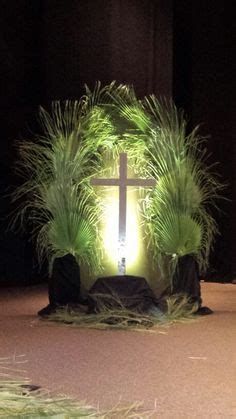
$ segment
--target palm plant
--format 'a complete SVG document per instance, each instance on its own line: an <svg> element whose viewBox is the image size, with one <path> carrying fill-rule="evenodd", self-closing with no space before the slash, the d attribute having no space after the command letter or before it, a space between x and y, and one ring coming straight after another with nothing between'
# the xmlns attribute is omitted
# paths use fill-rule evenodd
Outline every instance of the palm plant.
<svg viewBox="0 0 236 419"><path fill-rule="evenodd" d="M186 122L183 112L177 110L173 102L163 99L159 100L153 95L146 97L141 101L136 98L134 90L126 86L119 86L114 93L115 100L120 109L120 114L127 119L130 126L125 135L126 146L133 158L136 169L143 176L154 177L157 181L156 187L148 192L141 206L146 231L150 247L153 252L155 263L157 262L167 280L171 283L176 267L179 258L189 254L193 255L199 263L201 269L205 269L208 264L209 253L215 236L217 232L217 226L209 210L210 206L215 205L215 199L219 197L222 186L206 164L206 156L202 146L203 140L199 135L197 126L188 136L186 126Z"/></svg>
<svg viewBox="0 0 236 419"><path fill-rule="evenodd" d="M102 172L104 155L110 152L116 139L115 130L111 119L102 107L97 105L99 86L97 86L94 93L87 91L86 95L79 101L53 102L50 114L44 109L40 107L40 120L43 131L43 135L38 136L34 142L23 141L19 145L20 161L18 165L18 170L27 180L14 192L13 201L21 202L17 209L13 223L13 227L20 218L22 226L26 220L32 224L33 234L36 238L38 255L41 262L46 256L51 267L54 258L70 253L75 256L78 262L87 265L91 272L99 272L101 268L101 240L98 227L102 211L101 203L90 185L91 176Z"/></svg>
<svg viewBox="0 0 236 419"><path fill-rule="evenodd" d="M35 142L22 142L19 146L21 161L18 167L27 179L23 185L16 190L13 200L22 201L15 216L23 222L27 217L31 221L34 235L37 239L38 256L41 262L46 255L51 265L55 257L70 253L76 257L78 262L88 266L91 272L98 273L102 266L101 255L101 239L98 227L102 212L102 204L90 185L90 178L94 175L99 176L104 169L105 156L115 154L120 150L127 151L133 168L140 176L156 178L158 184L154 189L150 189L140 204L148 242L153 254L155 263L159 264L167 280L171 282L179 258L189 254L194 255L202 269L206 268L212 243L217 232L217 226L209 210L218 197L222 187L217 178L206 165L206 155L202 146L203 140L199 135L197 126L191 133L187 134L186 122L183 112L177 110L173 102L164 99L158 100L153 94L141 101L136 96L133 88L113 83L103 88L97 83L93 92L86 85L86 94L78 101L54 102L50 113L40 108L40 119L44 134L38 136Z"/></svg>

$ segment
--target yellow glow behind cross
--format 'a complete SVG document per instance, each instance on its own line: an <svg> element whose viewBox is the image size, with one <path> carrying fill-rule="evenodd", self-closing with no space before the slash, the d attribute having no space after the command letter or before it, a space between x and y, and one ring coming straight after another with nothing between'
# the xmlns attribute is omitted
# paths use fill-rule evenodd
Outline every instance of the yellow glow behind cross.
<svg viewBox="0 0 236 419"><path fill-rule="evenodd" d="M119 158L119 178L97 179L92 179L90 184L100 186L105 186L110 188L115 186L119 189L118 201L116 198L117 210L112 204L108 204L106 215L105 213L106 222L110 227L105 230L106 244L109 236L111 237L116 248L116 253L109 238L108 251L115 255L118 263L118 275L125 275L128 263L128 259L137 259L136 251L135 241L136 239L138 244L138 237L133 233L137 231L137 220L135 220L135 212L132 211L132 205L127 206L127 188L131 186L136 187L150 187L155 185L156 181L153 179L147 179L129 178L127 175L128 164L127 166L127 153L120 153ZM129 239L127 233L127 228L130 229ZM129 212L129 221L128 218L128 214ZM132 256L133 252L135 256ZM118 230L117 227L117 222L118 224Z"/></svg>
<svg viewBox="0 0 236 419"><path fill-rule="evenodd" d="M103 236L104 248L106 255L110 262L110 266L114 268L114 273L116 273L117 267L117 260L120 258L117 237L118 239L119 215L119 204L118 191L113 190L113 191L105 194L106 202L104 206L104 211ZM136 199L137 192L130 188L128 188L127 199L127 204L126 245L124 250L126 259L126 268L128 274L134 267L136 262L139 257L140 249L140 232L138 218Z"/></svg>

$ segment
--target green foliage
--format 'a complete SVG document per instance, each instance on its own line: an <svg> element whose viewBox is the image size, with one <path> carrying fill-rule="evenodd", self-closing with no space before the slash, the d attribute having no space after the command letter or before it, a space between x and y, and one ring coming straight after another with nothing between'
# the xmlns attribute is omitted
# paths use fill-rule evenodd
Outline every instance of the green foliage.
<svg viewBox="0 0 236 419"><path fill-rule="evenodd" d="M16 225L18 218L24 224L25 220L31 224L33 234L36 238L39 260L42 261L45 256L49 259L50 267L55 257L70 253L76 257L79 263L84 263L94 273L98 273L101 269L101 240L98 227L102 209L102 205L89 183L92 175L100 174L104 166L104 155L111 152L116 138L114 126L109 116L102 107L97 106L96 101L97 90L94 98L91 92L79 101L53 102L50 114L41 107L40 112L40 120L43 131L43 135L36 137L35 142L19 142L20 159L17 170L27 179L15 192L13 200L20 202L12 225Z"/></svg>
<svg viewBox="0 0 236 419"><path fill-rule="evenodd" d="M100 203L92 190L88 188L86 197L84 191L79 190L74 184L63 188L58 187L58 189L53 188L50 192L50 196L47 196L47 201L50 212L48 219L41 228L38 234L37 243L38 252L39 256L43 255L45 247L50 260L53 261L54 257L58 257L70 253L76 257L79 263L87 265L92 272L96 272L101 269L100 250L101 247L99 231L99 224L101 213L101 207Z"/></svg>
<svg viewBox="0 0 236 419"><path fill-rule="evenodd" d="M180 257L189 254L195 254L200 250L202 234L201 225L194 220L187 214L178 214L167 210L162 216L156 216L155 221L151 227L154 238L152 239L156 240L156 247L160 252L173 257L178 256Z"/></svg>
<svg viewBox="0 0 236 419"><path fill-rule="evenodd" d="M201 269L205 269L208 264L209 253L217 231L217 226L211 214L211 210L220 194L222 186L207 164L204 140L198 133L198 126L188 135L186 119L183 112L178 110L172 101L164 99L159 100L153 95L146 97L142 100L138 99L133 88L125 85L117 85L113 82L102 88L98 82L92 92L86 85L86 94L78 101L54 102L50 113L40 108L40 119L44 134L36 138L35 142L23 142L19 145L21 161L19 167L27 180L15 193L14 199L21 202L16 217L22 219L28 218L33 228L33 233L37 238L37 247L40 260L46 255L51 263L54 257L71 253L77 258L78 262L86 265L97 275L102 266L101 251L101 240L98 227L102 211L102 205L89 183L91 176L99 176L104 173L107 157L116 156L119 151L126 151L133 169L139 176L155 178L158 186L149 189L140 204L149 248L164 275L170 282L179 257L191 253L198 261Z"/></svg>
<svg viewBox="0 0 236 419"><path fill-rule="evenodd" d="M171 282L178 258L190 253L197 258L201 269L205 269L208 264L209 253L218 229L210 211L219 197L222 189L222 185L206 163L206 151L203 147L204 139L199 136L197 126L191 133L187 134L187 124L183 112L177 110L173 102L162 99L158 100L154 95L138 100L132 87L126 86L122 88L118 87L113 94L121 115L127 119L129 126L124 137L126 147L139 175L146 177L154 177L157 181L157 186L152 190L150 189L146 197L141 204L147 238L155 260L160 266L161 270L166 277L167 281Z"/></svg>

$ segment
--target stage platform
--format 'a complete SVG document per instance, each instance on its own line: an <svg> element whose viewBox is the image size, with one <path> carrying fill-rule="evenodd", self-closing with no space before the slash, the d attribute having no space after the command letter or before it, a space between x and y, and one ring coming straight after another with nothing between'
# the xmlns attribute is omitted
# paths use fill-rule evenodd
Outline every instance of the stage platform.
<svg viewBox="0 0 236 419"><path fill-rule="evenodd" d="M160 329L161 333L87 330L44 322L37 317L36 313L48 303L47 290L43 285L22 288L0 288L0 357L15 357L23 355L27 363L17 366L23 369L32 382L57 394L65 394L87 402L95 406L109 408L119 403L124 404L141 401L147 409L156 408L156 418L232 418L236 416L236 284L202 283L203 304L214 310L214 314L198 318L192 323L176 324L164 329Z"/></svg>

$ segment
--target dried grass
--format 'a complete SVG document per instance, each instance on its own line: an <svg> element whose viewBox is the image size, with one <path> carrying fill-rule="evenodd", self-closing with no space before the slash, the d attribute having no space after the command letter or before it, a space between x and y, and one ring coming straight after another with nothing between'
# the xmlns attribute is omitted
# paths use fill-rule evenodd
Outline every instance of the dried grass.
<svg viewBox="0 0 236 419"><path fill-rule="evenodd" d="M160 329L164 326L168 326L177 322L184 322L192 320L196 318L195 313L197 309L197 305L190 302L190 299L185 295L173 295L165 299L165 313L163 313L157 308L153 307L149 314L140 313L126 308L117 299L117 308L112 309L110 304L106 305L105 303L99 307L99 312L90 314L86 314L84 311L77 308L70 307L58 308L56 312L47 317L46 320L81 328L102 329L145 331L151 332L164 333ZM108 296L106 296L106 303L108 300ZM113 296L110 300L114 300Z"/></svg>
<svg viewBox="0 0 236 419"><path fill-rule="evenodd" d="M90 406L85 403L76 401L64 396L60 397L51 397L48 392L40 390L33 391L29 379L21 378L16 379L12 378L12 369L4 364L12 363L12 360L6 359L0 359L0 418L9 419L15 418L22 419L32 419L46 418L55 419L86 418L109 419L146 419L154 417L154 411L144 411L141 403L134 403L128 406L124 406L118 404L109 410L102 410Z"/></svg>

